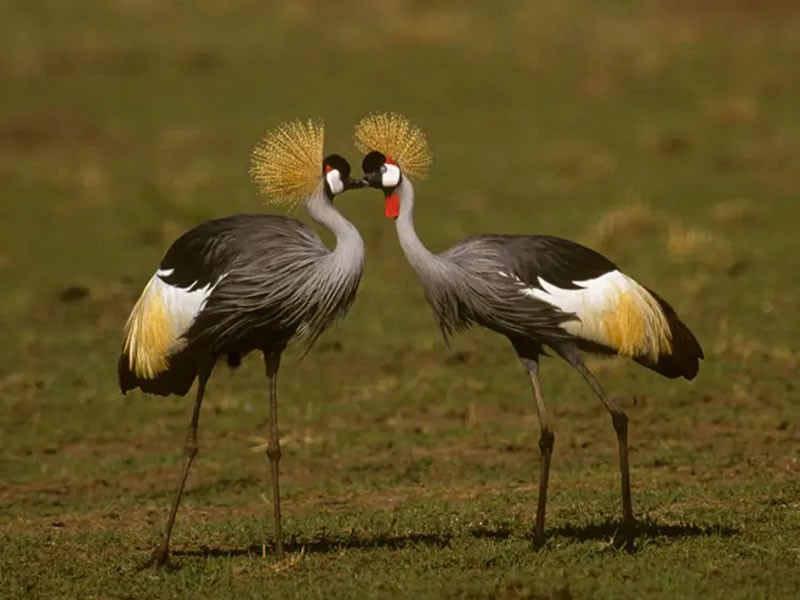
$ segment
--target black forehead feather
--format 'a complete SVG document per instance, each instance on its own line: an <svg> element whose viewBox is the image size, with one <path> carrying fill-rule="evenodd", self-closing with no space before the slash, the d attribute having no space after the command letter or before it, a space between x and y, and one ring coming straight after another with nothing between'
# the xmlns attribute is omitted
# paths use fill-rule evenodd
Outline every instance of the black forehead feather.
<svg viewBox="0 0 800 600"><path fill-rule="evenodd" d="M370 151L364 158L362 162L362 169L364 173L371 173L377 171L385 164L386 160L385 155L377 151Z"/></svg>
<svg viewBox="0 0 800 600"><path fill-rule="evenodd" d="M333 169L338 170L343 178L349 177L351 169L350 165L346 159L340 155L336 154L332 154L325 157L323 161L323 172L325 171L325 167L329 166Z"/></svg>

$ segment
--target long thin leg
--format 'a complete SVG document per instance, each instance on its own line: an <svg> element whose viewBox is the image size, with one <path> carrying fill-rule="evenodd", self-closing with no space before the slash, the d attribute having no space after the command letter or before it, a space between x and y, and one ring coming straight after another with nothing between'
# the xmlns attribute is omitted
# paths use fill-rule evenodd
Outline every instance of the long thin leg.
<svg viewBox="0 0 800 600"><path fill-rule="evenodd" d="M284 557L281 518L279 478L279 464L281 456L281 452L278 425L277 394L277 376L280 364L280 352L265 353L266 374L269 379L270 407L270 433L266 453L270 463L271 477L273 492L274 520L275 534L275 551L278 558Z"/></svg>
<svg viewBox="0 0 800 600"><path fill-rule="evenodd" d="M534 533L534 547L541 548L544 544L544 530L549 474L555 436L553 432L549 415L544 404L542 391L538 375L539 367L538 360L521 358L522 362L529 374L535 401L540 430L539 446L541 455L541 461L536 522Z"/></svg>
<svg viewBox="0 0 800 600"><path fill-rule="evenodd" d="M165 533L162 543L153 556L152 562L157 566L162 566L167 563L169 555L169 544L176 516L189 470L198 452L197 431L200 412L206 385L210 373L199 375L197 393L191 421L185 439L183 452L184 457L180 476L166 526Z"/></svg>
<svg viewBox="0 0 800 600"><path fill-rule="evenodd" d="M633 546L633 541L635 529L635 521L632 508L629 467L628 442L628 418L625 412L610 399L603 388L583 361L578 349L568 349L561 355L581 374L611 415L612 423L618 438L623 514L622 530L630 550Z"/></svg>

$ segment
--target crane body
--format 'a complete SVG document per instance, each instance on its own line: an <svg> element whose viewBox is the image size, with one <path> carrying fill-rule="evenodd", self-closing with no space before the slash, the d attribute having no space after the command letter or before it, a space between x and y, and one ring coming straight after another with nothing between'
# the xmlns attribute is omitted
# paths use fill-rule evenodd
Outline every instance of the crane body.
<svg viewBox="0 0 800 600"><path fill-rule="evenodd" d="M402 209L397 221L398 237L432 307L438 325L445 337L474 325L482 326L514 340L524 340L553 348L570 344L585 352L626 356L666 377L694 379L698 371L700 356L695 338L666 301L619 270L614 263L590 249L569 240L551 236L531 235L476 235L463 240L439 255L425 252L415 239L411 215ZM400 190L399 196L403 199L405 190Z"/></svg>
<svg viewBox="0 0 800 600"><path fill-rule="evenodd" d="M188 472L198 451L197 432L201 406L207 382L217 361L225 356L230 366L238 366L243 356L253 351L262 352L269 385L270 429L267 449L273 492L276 554L283 555L279 483L280 444L277 415L277 377L283 350L296 339L310 348L319 335L346 313L355 298L364 265L364 243L357 230L333 205L334 195L364 185L350 178L350 165L339 155L322 156L324 130L318 123L294 121L269 133L255 150L252 173L264 193L279 202L303 202L310 217L335 235L335 249L328 249L313 229L292 217L263 214L243 214L210 221L187 232L172 244L136 303L127 322L118 368L119 385L123 393L136 388L158 395L186 395L196 378L198 382L194 407L184 446L184 459L164 535L150 562L160 566L168 561L171 534Z"/></svg>
<svg viewBox="0 0 800 600"><path fill-rule="evenodd" d="M434 254L419 240L413 221L415 190L408 174L423 174L431 162L424 134L399 114L368 115L356 128L356 142L365 154L362 165L366 185L383 190L386 216L396 220L397 235L404 254L416 275L444 338L476 324L507 337L530 378L540 429L541 466L534 542L537 547L544 545L544 527L550 466L555 437L550 416L544 403L539 376L540 358L549 348L578 371L608 411L618 439L621 479L623 517L622 528L626 541L632 548L635 525L630 492L627 415L607 394L583 360L583 352L624 356L668 378L695 378L703 352L696 338L665 300L621 271L612 261L582 245L559 237L535 235L476 235L461 241L442 253Z"/></svg>
<svg viewBox="0 0 800 600"><path fill-rule="evenodd" d="M237 364L243 356L255 350L271 352L282 350L297 335L312 343L332 322L347 311L354 300L363 267L364 255L363 242L354 227L345 225L334 251L330 252L313 229L296 219L269 214L242 214L204 223L186 233L173 243L133 309L129 322L125 345L118 364L119 381L123 392L137 387L148 393L185 395L201 370L211 368L220 356L228 356L230 363Z"/></svg>

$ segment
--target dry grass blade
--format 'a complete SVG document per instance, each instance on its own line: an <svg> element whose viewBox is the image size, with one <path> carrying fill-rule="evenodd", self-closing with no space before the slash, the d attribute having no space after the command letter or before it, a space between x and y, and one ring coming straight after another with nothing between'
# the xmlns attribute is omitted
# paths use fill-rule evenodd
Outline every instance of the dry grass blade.
<svg viewBox="0 0 800 600"><path fill-rule="evenodd" d="M300 566L306 557L305 548L303 547L299 553L295 553L288 556L282 560L269 564L268 569L274 574L286 573Z"/></svg>
<svg viewBox="0 0 800 600"><path fill-rule="evenodd" d="M740 201L731 201L719 203L711 207L710 213L713 220L717 223L725 225L732 224L746 224L756 219L759 215L758 211L754 205L747 201L742 200Z"/></svg>
<svg viewBox="0 0 800 600"><path fill-rule="evenodd" d="M313 193L320 183L323 157L324 137L324 124L309 119L305 122L297 120L282 124L273 130L268 131L252 152L250 173L260 191L271 203L292 206Z"/></svg>
<svg viewBox="0 0 800 600"><path fill-rule="evenodd" d="M607 247L611 242L620 241L628 243L633 239L653 232L659 225L660 216L646 205L637 203L619 208L606 212L587 234L587 240L591 245L599 247Z"/></svg>
<svg viewBox="0 0 800 600"><path fill-rule="evenodd" d="M354 133L354 141L357 148L364 153L376 150L397 162L406 174L421 179L426 177L432 162L432 158L424 132L418 127L410 122L405 116L392 112L367 114L356 126Z"/></svg>
<svg viewBox="0 0 800 600"><path fill-rule="evenodd" d="M685 227L678 223L672 223L669 228L669 232L667 240L667 249L672 256L683 259L700 259L709 264L717 263L726 258L729 253L729 245L725 240L711 232L694 227Z"/></svg>

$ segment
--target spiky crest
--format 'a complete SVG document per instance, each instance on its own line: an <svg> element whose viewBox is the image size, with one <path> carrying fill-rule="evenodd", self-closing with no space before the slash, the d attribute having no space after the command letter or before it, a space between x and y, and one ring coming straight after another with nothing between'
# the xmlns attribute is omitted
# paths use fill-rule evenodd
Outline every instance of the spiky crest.
<svg viewBox="0 0 800 600"><path fill-rule="evenodd" d="M307 121L295 120L285 123L266 133L252 151L250 173L259 190L267 199L269 203L292 207L297 203L312 194L320 183L323 157L324 135L324 123L308 119Z"/></svg>
<svg viewBox="0 0 800 600"><path fill-rule="evenodd" d="M432 155L429 149L425 134L419 127L413 124L403 115L393 112L371 113L366 116L355 126L354 141L357 148L364 153L376 150L396 161L404 173L423 180L427 175L432 162Z"/></svg>

